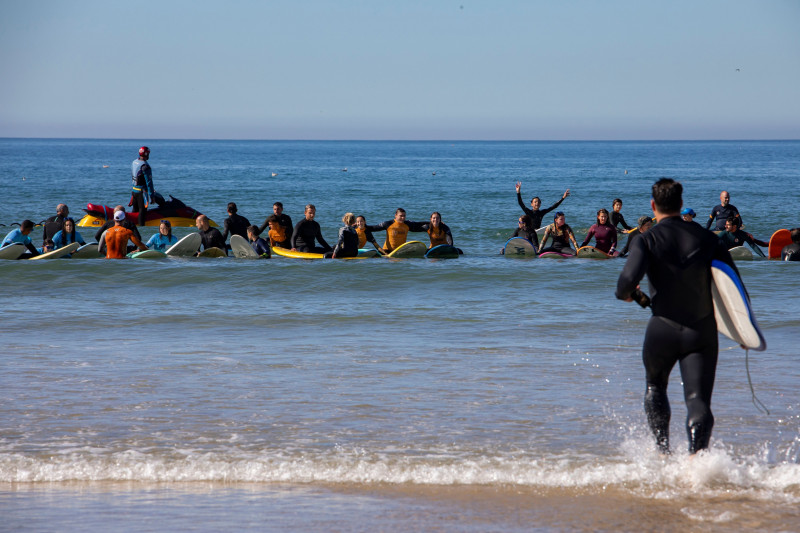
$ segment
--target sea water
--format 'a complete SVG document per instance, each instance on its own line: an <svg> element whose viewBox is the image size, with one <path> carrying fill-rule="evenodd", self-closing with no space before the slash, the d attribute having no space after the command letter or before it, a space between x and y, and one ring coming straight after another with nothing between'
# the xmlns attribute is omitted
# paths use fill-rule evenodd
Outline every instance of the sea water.
<svg viewBox="0 0 800 533"><path fill-rule="evenodd" d="M283 142L1 139L0 144L0 224L47 218L62 201L76 218L87 204L128 204L131 164L141 144L149 144L156 190L179 199L221 224L230 200L254 223L262 223L277 200L297 223L307 203L315 204L324 237L333 242L345 211L365 215L369 224L391 219L397 206L407 209L409 220L426 220L438 210L465 254L457 259L329 261L220 259L0 261L0 531L426 530L497 531L562 530L796 530L800 521L800 317L798 264L761 260L737 263L769 348L749 355L723 336L712 408L717 419L709 452L688 457L681 380L676 369L670 382L672 456L656 453L643 413L644 376L640 347L649 312L613 297L623 260L515 260L498 255L520 215L514 184L521 180L525 205L536 194L546 208L571 189L561 207L581 241L598 210L620 196L628 223L649 212L650 185L664 175L684 183L684 199L703 223L725 188L742 214L747 231L766 241L775 230L800 226L800 142ZM754 390L770 414L757 410L748 383L747 365ZM91 241L95 229L78 228ZM174 228L180 238L194 228ZM146 240L156 229L140 228ZM40 227L31 236L40 245Z"/></svg>

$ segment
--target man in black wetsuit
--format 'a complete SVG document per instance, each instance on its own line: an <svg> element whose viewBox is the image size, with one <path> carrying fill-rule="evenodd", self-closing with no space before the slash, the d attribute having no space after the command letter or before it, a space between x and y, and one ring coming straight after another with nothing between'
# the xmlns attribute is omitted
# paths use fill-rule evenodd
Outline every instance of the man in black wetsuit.
<svg viewBox="0 0 800 533"><path fill-rule="evenodd" d="M754 250L757 249L756 245L769 246L769 243L755 238L750 234L744 231L739 228L739 217L730 217L725 223L725 230L718 235L725 245L728 250L737 247L742 246L746 243L750 245ZM765 255L759 249L758 254L762 256Z"/></svg>
<svg viewBox="0 0 800 533"><path fill-rule="evenodd" d="M561 199L547 209L540 209L541 201L539 197L532 198L531 203L531 208L527 208L522 201L521 192L521 182L517 182L515 187L516 189L518 203L522 209L531 219L531 227L535 230L540 228L544 215L557 208L570 193L568 188L564 193Z"/></svg>
<svg viewBox="0 0 800 533"><path fill-rule="evenodd" d="M781 255L781 261L800 261L800 228L793 228L790 232L792 243L782 248Z"/></svg>
<svg viewBox="0 0 800 533"><path fill-rule="evenodd" d="M297 251L323 254L332 250L321 234L320 226L314 219L316 210L314 204L309 204L305 206L304 219L297 223L292 234L291 241L292 250ZM315 246L315 240L319 242L320 246Z"/></svg>
<svg viewBox="0 0 800 533"><path fill-rule="evenodd" d="M283 205L280 201L273 203L273 212L274 216L278 217L278 222L284 229L288 239L291 235L293 231L293 226L292 221L289 215L283 213ZM269 219L271 217L267 217L264 222L259 228L259 236L268 227Z"/></svg>
<svg viewBox="0 0 800 533"><path fill-rule="evenodd" d="M227 206L227 212L229 217L224 220L224 225L223 240L227 240L228 236L239 235L247 240L247 231L250 224L249 220L245 217L238 215L238 210L237 205L233 202L229 202Z"/></svg>
<svg viewBox="0 0 800 533"><path fill-rule="evenodd" d="M201 237L202 246L204 250L214 247L221 249L227 255L225 240L219 230L210 226L209 219L206 215L199 215L196 219L196 226Z"/></svg>
<svg viewBox="0 0 800 533"><path fill-rule="evenodd" d="M54 216L47 219L43 226L43 242L54 237L57 232L63 230L63 223L69 215L69 210L67 205L62 203L57 205L57 214Z"/></svg>
<svg viewBox="0 0 800 533"><path fill-rule="evenodd" d="M722 191L720 195L720 205L715 206L712 211L706 225L706 229L710 229L713 222L716 218L716 225L714 231L720 231L725 229L725 224L728 219L732 217L735 217L739 219L739 226L741 226L741 217L736 207L730 203L730 196L728 191Z"/></svg>
<svg viewBox="0 0 800 533"><path fill-rule="evenodd" d="M634 241L628 259L618 280L616 298L631 302L645 273L649 280L653 313L646 330L643 348L643 360L646 372L646 392L644 404L649 425L661 453L669 453L669 425L671 413L667 393L669 375L675 364L679 362L688 414L686 423L689 441L689 452L693 454L708 447L714 421L710 406L718 354L718 337L711 292L711 259L720 259L737 270L723 243L712 233L697 225L681 220L679 215L682 204L682 185L672 179L664 178L653 184L651 205L658 223Z"/></svg>

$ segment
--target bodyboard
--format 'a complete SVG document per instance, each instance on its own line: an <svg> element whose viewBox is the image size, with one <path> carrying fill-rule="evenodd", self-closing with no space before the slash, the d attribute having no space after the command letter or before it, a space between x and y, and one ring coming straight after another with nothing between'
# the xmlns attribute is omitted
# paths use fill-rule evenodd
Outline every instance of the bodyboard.
<svg viewBox="0 0 800 533"><path fill-rule="evenodd" d="M792 243L790 230L786 229L778 229L771 237L769 241L768 254L769 259L780 259L782 250L786 246Z"/></svg>

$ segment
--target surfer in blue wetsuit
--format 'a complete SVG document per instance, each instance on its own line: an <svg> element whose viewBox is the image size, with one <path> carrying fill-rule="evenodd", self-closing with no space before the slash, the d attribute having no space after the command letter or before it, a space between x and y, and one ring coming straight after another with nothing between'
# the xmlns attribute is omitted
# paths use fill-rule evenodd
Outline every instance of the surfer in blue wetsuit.
<svg viewBox="0 0 800 533"><path fill-rule="evenodd" d="M725 229L726 221L730 218L735 217L739 219L739 226L742 226L741 217L738 210L734 205L730 204L730 196L727 190L720 193L720 204L714 207L706 224L706 229L710 229L712 224L716 220L715 231L720 231Z"/></svg>
<svg viewBox="0 0 800 533"><path fill-rule="evenodd" d="M72 243L77 242L82 245L86 244L85 240L76 230L74 219L68 217L64 220L62 229L53 236L52 241L56 250Z"/></svg>
<svg viewBox="0 0 800 533"><path fill-rule="evenodd" d="M565 214L559 211L555 214L553 224L548 225L542 238L538 253L553 252L566 255L575 255L578 247L572 228L565 222ZM544 248L547 241L548 237L552 239L552 244L549 248ZM570 248L570 241L575 248L575 249Z"/></svg>
<svg viewBox="0 0 800 533"><path fill-rule="evenodd" d="M800 261L800 228L795 228L790 231L792 243L783 247L781 254L781 261Z"/></svg>
<svg viewBox="0 0 800 533"><path fill-rule="evenodd" d="M531 227L535 230L541 227L543 216L557 208L569 195L571 190L567 189L563 194L561 199L547 209L540 209L541 205L541 201L539 197L533 197L530 202L531 208L526 207L522 201L521 192L521 182L517 182L515 186L518 203L526 215L528 215L531 219Z"/></svg>
<svg viewBox="0 0 800 533"><path fill-rule="evenodd" d="M178 238L172 235L172 230L170 220L160 220L159 231L155 234L147 241L146 245L148 248L163 252L166 252L167 249L178 242Z"/></svg>
<svg viewBox="0 0 800 533"><path fill-rule="evenodd" d="M34 227L33 221L25 219L20 225L20 228L15 229L8 233L0 244L0 248L15 243L23 244L29 252L30 256L34 256L39 255L39 251L33 246L31 238L29 236Z"/></svg>
<svg viewBox="0 0 800 533"><path fill-rule="evenodd" d="M679 215L682 204L682 185L672 179L664 178L653 184L651 206L658 223L632 243L629 257L618 280L616 297L629 302L637 295L640 281L647 273L651 291L652 315L646 330L643 346L643 361L646 373L645 411L649 425L661 453L669 453L669 426L671 413L667 392L668 379L675 364L679 364L684 387L684 396L688 411L686 423L689 442L689 452L693 454L708 447L714 422L710 406L718 354L718 337L711 292L711 261L717 258L737 270L724 244L712 233L697 225L684 222Z"/></svg>
<svg viewBox="0 0 800 533"><path fill-rule="evenodd" d="M259 236L259 227L252 225L247 228L247 237L255 253L264 258L271 258L271 249L269 243L264 239Z"/></svg>
<svg viewBox="0 0 800 533"><path fill-rule="evenodd" d="M764 256L763 252L755 245L769 246L768 242L756 239L750 234L744 231L739 228L739 217L730 217L725 223L725 230L718 235L720 239L726 246L728 250L736 247L743 246L745 243L750 245L759 255Z"/></svg>
<svg viewBox="0 0 800 533"><path fill-rule="evenodd" d="M148 162L150 153L150 149L146 146L142 146L139 150L139 158L133 161L132 166L132 193L131 200L129 204L134 211L138 212L138 226L144 226L146 221L147 206L151 200L157 200L161 197L157 195L153 186L152 171Z"/></svg>

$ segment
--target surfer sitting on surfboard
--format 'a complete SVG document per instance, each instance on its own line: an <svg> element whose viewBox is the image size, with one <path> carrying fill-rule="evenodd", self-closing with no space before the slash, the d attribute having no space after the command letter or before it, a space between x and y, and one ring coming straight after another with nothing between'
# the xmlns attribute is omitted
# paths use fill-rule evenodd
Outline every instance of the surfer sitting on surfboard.
<svg viewBox="0 0 800 533"><path fill-rule="evenodd" d="M159 231L148 240L146 244L147 247L161 252L166 252L167 249L178 242L178 238L172 235L171 221L165 219L160 221Z"/></svg>
<svg viewBox="0 0 800 533"><path fill-rule="evenodd" d="M39 255L39 252L35 246L33 246L31 238L29 236L34 227L34 222L26 219L21 223L20 228L15 229L8 233L2 242L1 247L16 243L23 244L28 249L30 256L35 256Z"/></svg>
<svg viewBox="0 0 800 533"><path fill-rule="evenodd" d="M265 239L259 237L258 226L252 225L247 228L247 237L253 249L260 257L271 258L271 250L269 245Z"/></svg>
<svg viewBox="0 0 800 533"><path fill-rule="evenodd" d="M522 200L521 193L521 182L517 182L515 186L518 203L526 215L528 215L531 219L531 226L534 230L541 227L543 216L559 206L570 193L569 188L564 192L561 199L547 209L541 210L541 201L539 197L533 197L530 203L531 207L530 209L525 206Z"/></svg>
<svg viewBox="0 0 800 533"><path fill-rule="evenodd" d="M430 240L430 248L444 244L447 244L453 247L453 237L450 229L446 224L442 223L440 212L433 212L430 219L430 223L423 224L422 228L429 234Z"/></svg>
<svg viewBox="0 0 800 533"><path fill-rule="evenodd" d="M225 240L219 230L210 226L209 219L207 215L199 215L196 219L196 226L201 237L202 249L207 250L211 248L219 248L227 255Z"/></svg>
<svg viewBox="0 0 800 533"><path fill-rule="evenodd" d="M364 248L367 242L370 242L380 253L384 253L384 250L380 247L366 223L366 218L360 215L356 217L356 226L355 228L359 238L358 248Z"/></svg>
<svg viewBox="0 0 800 533"><path fill-rule="evenodd" d="M377 225L368 226L369 231L386 231L386 238L383 249L387 254L406 243L409 231L418 232L422 232L426 231L423 227L424 223L408 221L406 219L406 211L402 208L398 208L395 213L394 219L383 222Z"/></svg>
<svg viewBox="0 0 800 533"><path fill-rule="evenodd" d="M739 218L734 216L727 219L725 223L725 230L718 235L720 239L726 246L729 251L732 248L742 246L746 243L755 249L757 249L756 245L769 246L769 243L756 239L750 234L741 230L739 226L740 222ZM758 250L760 256L764 255L762 251Z"/></svg>
<svg viewBox="0 0 800 533"><path fill-rule="evenodd" d="M627 224L621 212L622 204L622 200L619 198L615 198L612 203L612 211L610 215L610 219L611 225L615 227L616 231L622 234L623 230L617 228L621 224L624 230L630 230L634 229Z"/></svg>
<svg viewBox="0 0 800 533"><path fill-rule="evenodd" d="M320 225L314 219L316 210L314 204L306 204L304 214L304 219L297 223L291 237L291 250L312 253L316 253L323 254L332 250L321 234ZM319 242L320 246L315 246L315 241Z"/></svg>
<svg viewBox="0 0 800 533"><path fill-rule="evenodd" d="M554 252L566 255L575 255L578 248L574 233L570 226L565 221L565 214L559 211L555 214L553 224L548 225L542 238L539 253ZM553 242L552 247L544 248L549 236ZM570 241L575 248L575 249L570 248Z"/></svg>
<svg viewBox="0 0 800 533"><path fill-rule="evenodd" d="M283 230L281 234L286 237L282 239L278 239L274 244L272 241L272 237L270 237L270 241L273 247L277 245L287 249L291 248L290 240L294 227L291 219L288 214L283 213L283 204L278 201L273 204L273 214L266 218L263 224L257 229L260 236L268 226L272 229L280 229L270 224L270 219L276 222Z"/></svg>
<svg viewBox="0 0 800 533"><path fill-rule="evenodd" d="M125 211L117 211L114 215L115 226L109 229L105 232L106 254L106 258L113 259L124 259L128 253L127 244L129 240L133 241L136 246L142 251L147 250L147 246L130 230L122 226L125 219Z"/></svg>
<svg viewBox="0 0 800 533"><path fill-rule="evenodd" d="M531 224L531 219L529 215L524 215L519 218L518 223L519 227L514 232L511 238L520 237L530 241L537 249L539 245L538 236Z"/></svg>
<svg viewBox="0 0 800 533"><path fill-rule="evenodd" d="M644 233L652 227L652 218L648 216L641 216L637 221L637 228L628 234L628 238L625 246L620 253L620 257L626 257L631 246L640 235Z"/></svg>
<svg viewBox="0 0 800 533"><path fill-rule="evenodd" d="M658 223L632 243L629 257L618 280L616 298L631 302L643 276L647 274L651 290L652 316L647 325L643 346L643 361L646 373L645 411L649 425L661 453L669 453L669 434L670 410L667 387L672 368L679 362L688 414L686 422L689 440L689 452L693 454L708 447L714 422L710 406L718 354L718 338L711 287L712 280L711 265L713 259L721 260L738 273L731 257L723 243L714 234L695 224L686 224L679 215L682 204L682 185L666 177L653 184L651 206Z"/></svg>
<svg viewBox="0 0 800 533"><path fill-rule="evenodd" d="M58 249L74 242L77 242L82 245L86 244L84 239L80 233L76 231L75 222L70 216L63 221L62 229L60 230L53 236L52 241L54 245L54 249Z"/></svg>
<svg viewBox="0 0 800 533"><path fill-rule="evenodd" d="M609 212L605 209L601 208L597 213L596 223L591 226L581 247L587 246L593 236L595 240L595 248L609 255L614 255L617 242L617 233L616 229L609 221Z"/></svg>
<svg viewBox="0 0 800 533"><path fill-rule="evenodd" d="M781 252L781 261L800 261L800 228L795 228L790 231L792 242L792 244L786 245Z"/></svg>
<svg viewBox="0 0 800 533"><path fill-rule="evenodd" d="M355 229L356 218L353 213L347 212L342 219L344 226L340 228L338 235L338 239L333 251L325 254L325 258L335 258L358 257L359 237Z"/></svg>

